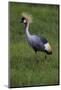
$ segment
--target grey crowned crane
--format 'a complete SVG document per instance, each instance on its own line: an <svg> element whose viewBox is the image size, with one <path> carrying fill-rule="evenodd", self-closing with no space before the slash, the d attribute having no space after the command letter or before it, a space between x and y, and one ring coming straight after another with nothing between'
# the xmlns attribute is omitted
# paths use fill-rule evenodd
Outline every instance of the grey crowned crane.
<svg viewBox="0 0 61 90"><path fill-rule="evenodd" d="M32 19L31 15L29 15L26 13L22 13L21 23L25 24L24 25L24 30L27 41L31 48L32 47L34 49L35 53L38 51L42 51L48 54L52 54L52 50L50 45L47 39L44 38L40 36L40 37L36 35L31 35L29 32L29 25L32 21Z"/></svg>

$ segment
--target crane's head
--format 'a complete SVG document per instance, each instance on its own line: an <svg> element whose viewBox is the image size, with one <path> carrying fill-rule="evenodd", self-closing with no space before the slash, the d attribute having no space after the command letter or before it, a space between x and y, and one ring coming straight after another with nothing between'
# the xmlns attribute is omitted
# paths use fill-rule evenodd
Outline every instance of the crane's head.
<svg viewBox="0 0 61 90"><path fill-rule="evenodd" d="M25 23L24 24L28 23L32 23L32 16L27 14L28 13L22 13L21 23Z"/></svg>

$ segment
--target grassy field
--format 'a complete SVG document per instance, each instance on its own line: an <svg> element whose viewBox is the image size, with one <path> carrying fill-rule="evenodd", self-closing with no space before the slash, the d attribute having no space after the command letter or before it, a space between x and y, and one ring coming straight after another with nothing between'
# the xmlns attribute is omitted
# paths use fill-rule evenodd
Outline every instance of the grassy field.
<svg viewBox="0 0 61 90"><path fill-rule="evenodd" d="M17 3L9 3L9 30L10 28L9 33L9 39L10 43L9 48L9 54L10 52L9 61L10 67L9 71L9 75L10 87L20 87L27 86L44 85L54 85L59 84L58 75L58 66L59 68L58 59L58 31L59 33L58 26L58 6L44 5L25 4ZM33 18L33 22L30 26L30 33L39 35L45 37L46 37L51 44L53 52L53 54L49 56L48 55L46 60L45 58L45 53L39 52L36 57L36 54L35 56L35 53L32 48L29 47L27 42L26 41L24 32L23 27L23 26L24 25L20 24L21 14L22 12L26 12L31 14ZM39 61L38 64L36 58L38 56Z"/></svg>

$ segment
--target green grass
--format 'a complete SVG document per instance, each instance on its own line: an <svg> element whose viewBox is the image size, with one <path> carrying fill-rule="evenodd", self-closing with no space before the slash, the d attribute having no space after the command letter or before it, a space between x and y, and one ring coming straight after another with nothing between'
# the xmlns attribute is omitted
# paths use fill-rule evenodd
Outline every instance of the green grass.
<svg viewBox="0 0 61 90"><path fill-rule="evenodd" d="M10 42L9 49L10 57L9 55L10 60L9 61L10 67L9 71L10 69L9 77L10 83L10 87L20 87L27 86L44 85L54 85L59 84L58 75L58 66L59 68L58 59L58 31L59 33L58 26L58 6L54 5L39 5L29 4L13 3L9 3L9 18L10 16L9 23L9 29L10 27L9 33L10 37L9 35ZM27 12L30 13L33 17L33 22L30 26L30 32L33 34L35 34L46 37L49 41L51 44L53 52L53 54L49 56L48 55L46 60L45 58L45 53L39 52L36 57L35 53L32 48L29 47L25 39L25 35L24 33L23 26L24 25L20 24L21 13L23 12ZM37 58L36 58L38 56L39 61L37 64Z"/></svg>

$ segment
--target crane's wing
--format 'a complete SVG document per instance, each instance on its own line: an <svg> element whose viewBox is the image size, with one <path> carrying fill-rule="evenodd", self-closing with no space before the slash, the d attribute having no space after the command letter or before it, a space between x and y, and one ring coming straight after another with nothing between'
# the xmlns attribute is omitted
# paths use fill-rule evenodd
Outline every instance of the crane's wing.
<svg viewBox="0 0 61 90"><path fill-rule="evenodd" d="M43 51L45 48L44 44L47 43L47 40L41 37L34 35L32 35L31 41L31 45L34 49Z"/></svg>

